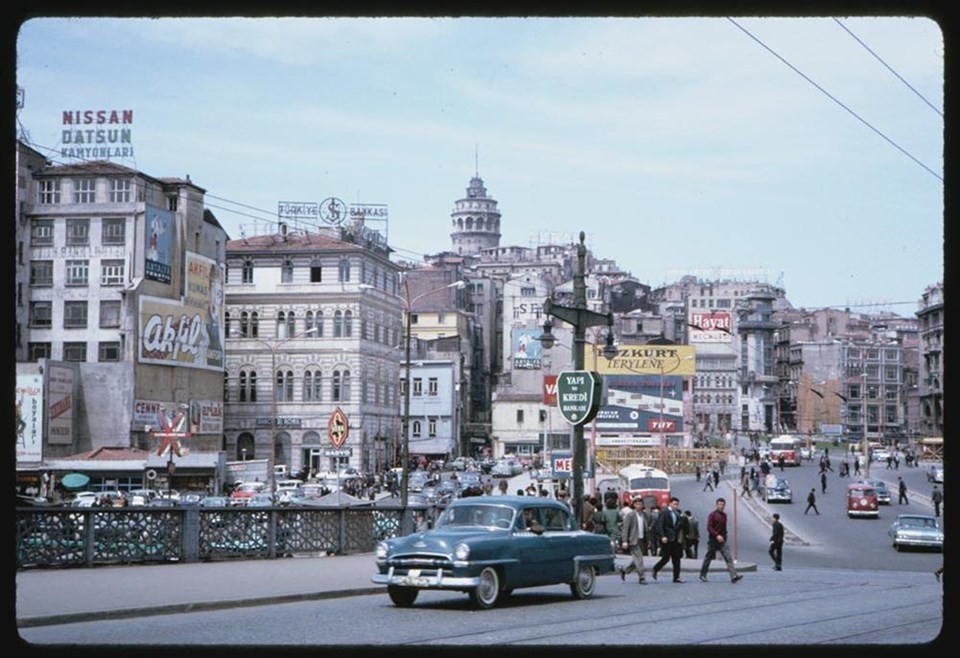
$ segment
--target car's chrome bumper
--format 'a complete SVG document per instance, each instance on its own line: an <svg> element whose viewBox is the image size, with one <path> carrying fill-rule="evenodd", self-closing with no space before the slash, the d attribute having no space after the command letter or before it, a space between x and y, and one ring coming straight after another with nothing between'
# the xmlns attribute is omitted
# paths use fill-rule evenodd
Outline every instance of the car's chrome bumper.
<svg viewBox="0 0 960 658"><path fill-rule="evenodd" d="M897 538L896 543L901 546L919 547L942 548L943 544L942 540L927 539L921 538Z"/></svg>
<svg viewBox="0 0 960 658"><path fill-rule="evenodd" d="M403 575L396 574L391 566L386 574L376 574L370 579L374 583L405 587L414 587L424 589L455 589L474 588L478 586L480 581L478 577L457 577L446 575L443 570L432 571L428 574L412 574L408 573Z"/></svg>

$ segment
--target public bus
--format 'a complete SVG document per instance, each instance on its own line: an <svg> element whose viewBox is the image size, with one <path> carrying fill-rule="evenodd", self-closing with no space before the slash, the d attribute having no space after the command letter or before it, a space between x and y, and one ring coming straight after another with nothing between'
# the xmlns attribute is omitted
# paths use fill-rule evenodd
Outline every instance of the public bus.
<svg viewBox="0 0 960 658"><path fill-rule="evenodd" d="M655 504L658 509L669 503L670 495L670 485L669 476L663 470L640 464L631 464L619 470L619 479L622 505L628 503L638 496L642 497L646 508L650 510Z"/></svg>
<svg viewBox="0 0 960 658"><path fill-rule="evenodd" d="M801 447L805 444L800 438L790 435L782 435L770 440L769 445L769 459L773 465L778 465L780 456L784 458L784 464L790 466L800 466L802 463Z"/></svg>

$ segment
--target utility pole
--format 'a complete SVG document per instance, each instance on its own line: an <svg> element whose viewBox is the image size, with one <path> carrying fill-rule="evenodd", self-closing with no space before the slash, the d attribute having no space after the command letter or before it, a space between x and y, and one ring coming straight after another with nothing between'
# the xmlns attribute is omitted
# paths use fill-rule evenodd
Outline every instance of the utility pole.
<svg viewBox="0 0 960 658"><path fill-rule="evenodd" d="M608 359L613 358L617 352L613 344L613 313L602 314L587 309L587 301L585 277L585 261L586 255L585 234L582 230L579 235L580 243L577 249L578 262L573 284L573 307L554 304L550 298L544 302L544 311L548 317L544 325L544 333L541 337L542 346L547 349L553 346L555 339L551 334L552 326L551 316L568 323L573 326L573 350L574 370L581 371L585 366L585 354L584 349L587 327L605 325L609 328L605 344L602 354ZM586 447L584 441L583 423L577 423L573 429L573 481L572 502L577 523L582 523L583 493L583 476L586 459Z"/></svg>

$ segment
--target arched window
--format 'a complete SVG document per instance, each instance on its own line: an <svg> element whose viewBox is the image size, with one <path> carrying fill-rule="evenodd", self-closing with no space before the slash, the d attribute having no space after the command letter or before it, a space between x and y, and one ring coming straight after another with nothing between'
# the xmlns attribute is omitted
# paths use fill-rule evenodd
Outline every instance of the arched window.
<svg viewBox="0 0 960 658"><path fill-rule="evenodd" d="M321 371L318 370L314 371L308 370L304 372L303 391L303 401L321 402L322 398L322 378Z"/></svg>
<svg viewBox="0 0 960 658"><path fill-rule="evenodd" d="M286 314L283 310L277 313L276 326L276 335L277 339L282 339L286 337Z"/></svg>
<svg viewBox="0 0 960 658"><path fill-rule="evenodd" d="M247 402L247 371L240 371L238 379L239 381L239 402Z"/></svg>
<svg viewBox="0 0 960 658"><path fill-rule="evenodd" d="M257 312L252 312L250 316L250 336L255 337L259 336L259 318Z"/></svg>
<svg viewBox="0 0 960 658"><path fill-rule="evenodd" d="M293 281L294 268L292 260L288 259L283 260L281 268L281 283L292 283Z"/></svg>
<svg viewBox="0 0 960 658"><path fill-rule="evenodd" d="M296 335L295 328L295 311L290 311L287 315L287 320L286 335L289 337L293 337Z"/></svg>
<svg viewBox="0 0 960 658"><path fill-rule="evenodd" d="M248 259L243 262L242 269L242 283L253 283L253 276L254 268L253 261Z"/></svg>
<svg viewBox="0 0 960 658"><path fill-rule="evenodd" d="M291 370L278 370L276 374L275 398L277 402L293 401L293 388L294 384L293 373Z"/></svg>
<svg viewBox="0 0 960 658"><path fill-rule="evenodd" d="M412 425L412 437L420 437L422 432L421 424L422 423L418 420L412 422L411 427Z"/></svg>
<svg viewBox="0 0 960 658"><path fill-rule="evenodd" d="M341 372L338 370L334 370L332 377L332 401L340 401L341 389Z"/></svg>
<svg viewBox="0 0 960 658"><path fill-rule="evenodd" d="M313 335L306 333L314 328L314 316L313 311L307 310L304 317L304 331L305 335Z"/></svg>
<svg viewBox="0 0 960 658"><path fill-rule="evenodd" d="M255 449L255 443L254 436L246 431L238 436L237 442L235 459L239 461L256 458Z"/></svg>
<svg viewBox="0 0 960 658"><path fill-rule="evenodd" d="M351 399L351 375L349 370L345 370L342 372L341 391L341 401L349 402Z"/></svg>
<svg viewBox="0 0 960 658"><path fill-rule="evenodd" d="M315 318L315 323L316 331L314 335L316 337L324 337L324 315L322 310L317 310Z"/></svg>
<svg viewBox="0 0 960 658"><path fill-rule="evenodd" d="M348 310L344 312L343 319L343 337L352 337L352 322L353 316L352 311Z"/></svg>
<svg viewBox="0 0 960 658"><path fill-rule="evenodd" d="M230 400L230 392L229 377L228 373L224 370L223 377L223 402L227 404Z"/></svg>
<svg viewBox="0 0 960 658"><path fill-rule="evenodd" d="M240 335L243 337L247 337L249 334L249 314L245 311L241 313L240 320Z"/></svg>
<svg viewBox="0 0 960 658"><path fill-rule="evenodd" d="M343 315L340 310L335 311L333 319L334 337L343 337Z"/></svg>
<svg viewBox="0 0 960 658"><path fill-rule="evenodd" d="M224 325L225 335L228 339L232 336L231 327L231 320L229 312L224 312Z"/></svg>
<svg viewBox="0 0 960 658"><path fill-rule="evenodd" d="M349 259L344 258L340 260L338 269L339 275L338 279L340 283L345 283L350 281L351 275L351 267Z"/></svg>

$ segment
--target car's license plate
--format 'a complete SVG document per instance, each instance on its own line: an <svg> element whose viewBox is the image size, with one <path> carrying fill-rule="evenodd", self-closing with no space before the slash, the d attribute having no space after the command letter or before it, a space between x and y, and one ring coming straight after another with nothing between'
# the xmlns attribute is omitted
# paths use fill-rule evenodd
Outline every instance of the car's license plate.
<svg viewBox="0 0 960 658"><path fill-rule="evenodd" d="M424 587L427 586L429 582L427 578L423 577L409 576L405 576L400 579L400 584L406 586Z"/></svg>

